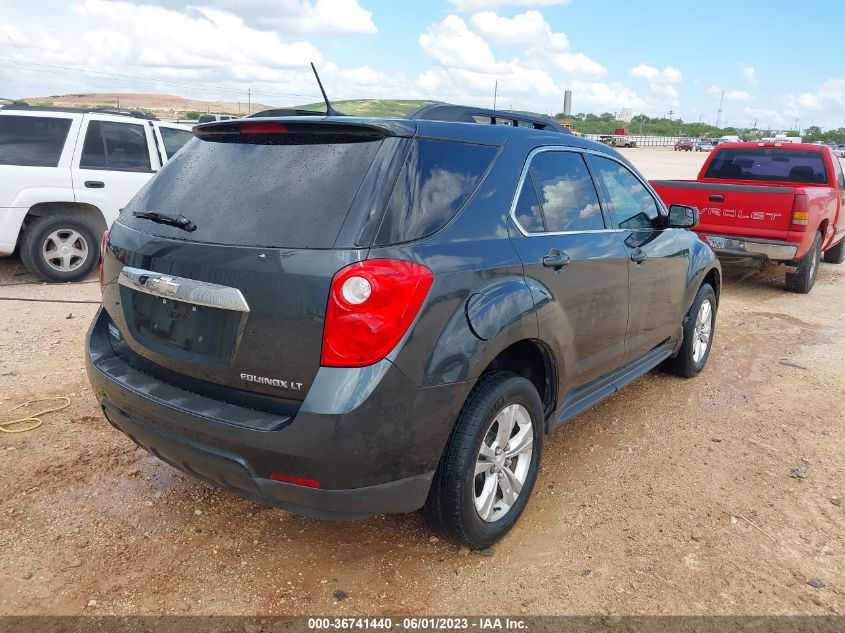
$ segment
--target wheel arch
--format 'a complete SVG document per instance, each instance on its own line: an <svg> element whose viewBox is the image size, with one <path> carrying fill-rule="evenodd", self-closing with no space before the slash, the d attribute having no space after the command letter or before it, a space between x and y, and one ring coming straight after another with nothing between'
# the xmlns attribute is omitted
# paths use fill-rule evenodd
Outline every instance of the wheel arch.
<svg viewBox="0 0 845 633"><path fill-rule="evenodd" d="M25 232L30 222L35 218L64 212L71 213L83 220L93 229L97 235L101 235L108 227L106 220L101 210L94 205L86 203L72 202L43 202L34 205L29 208L23 222L21 233Z"/></svg>
<svg viewBox="0 0 845 633"><path fill-rule="evenodd" d="M556 360L550 347L538 339L521 339L502 349L490 362L480 374L479 380L489 373L496 371L507 371L523 377L530 381L538 391L544 410L544 414L547 419L555 411L557 400L558 370Z"/></svg>

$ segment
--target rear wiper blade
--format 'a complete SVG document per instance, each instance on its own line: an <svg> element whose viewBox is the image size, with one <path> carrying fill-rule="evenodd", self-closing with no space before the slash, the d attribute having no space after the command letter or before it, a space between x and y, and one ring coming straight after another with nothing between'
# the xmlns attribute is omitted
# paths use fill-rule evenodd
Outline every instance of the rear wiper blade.
<svg viewBox="0 0 845 633"><path fill-rule="evenodd" d="M133 216L140 219L147 219L157 223L169 225L182 229L188 232L194 232L198 227L189 219L182 215L173 216L156 212L142 212L134 211Z"/></svg>

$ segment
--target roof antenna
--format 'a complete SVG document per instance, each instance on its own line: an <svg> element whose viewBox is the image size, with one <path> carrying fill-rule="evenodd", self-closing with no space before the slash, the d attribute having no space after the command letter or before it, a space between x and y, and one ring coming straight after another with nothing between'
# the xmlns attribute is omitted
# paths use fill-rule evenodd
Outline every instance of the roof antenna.
<svg viewBox="0 0 845 633"><path fill-rule="evenodd" d="M323 97L326 104L326 116L344 116L343 114L335 110L332 106L327 96L322 83L319 76L314 64L312 62L310 64L321 91Z"/></svg>

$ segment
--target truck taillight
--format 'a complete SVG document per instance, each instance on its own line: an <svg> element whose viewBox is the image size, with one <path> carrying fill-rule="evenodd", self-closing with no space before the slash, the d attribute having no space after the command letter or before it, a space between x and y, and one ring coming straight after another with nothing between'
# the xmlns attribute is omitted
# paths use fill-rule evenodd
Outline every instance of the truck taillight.
<svg viewBox="0 0 845 633"><path fill-rule="evenodd" d="M340 270L332 280L325 322L321 361L324 366L360 367L373 364L385 358L406 333L420 311L433 282L433 274L429 269L419 264L399 260L375 259L353 264Z"/></svg>
<svg viewBox="0 0 845 633"><path fill-rule="evenodd" d="M809 220L808 201L807 195L802 193L794 194L792 212L789 230L794 231L806 231Z"/></svg>
<svg viewBox="0 0 845 633"><path fill-rule="evenodd" d="M104 274L104 270L105 248L107 243L109 232L107 229L103 234L101 238L100 249L100 256L98 272L99 285L101 292L102 297Z"/></svg>

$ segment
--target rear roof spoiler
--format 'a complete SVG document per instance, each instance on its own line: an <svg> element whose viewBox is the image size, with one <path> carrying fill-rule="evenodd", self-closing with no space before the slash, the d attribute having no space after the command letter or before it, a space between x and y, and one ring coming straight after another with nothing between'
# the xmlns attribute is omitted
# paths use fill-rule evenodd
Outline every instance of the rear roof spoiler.
<svg viewBox="0 0 845 633"><path fill-rule="evenodd" d="M369 137L378 136L413 137L416 131L416 123L396 119L388 119L348 117L300 116L249 118L212 122L195 126L192 133L200 140L230 142L240 139L248 141L249 138L304 134L341 137Z"/></svg>
<svg viewBox="0 0 845 633"><path fill-rule="evenodd" d="M505 125L524 127L557 132L565 134L572 134L569 130L552 119L533 115L509 111L480 108L446 103L431 103L423 106L406 117L412 120L428 120Z"/></svg>

